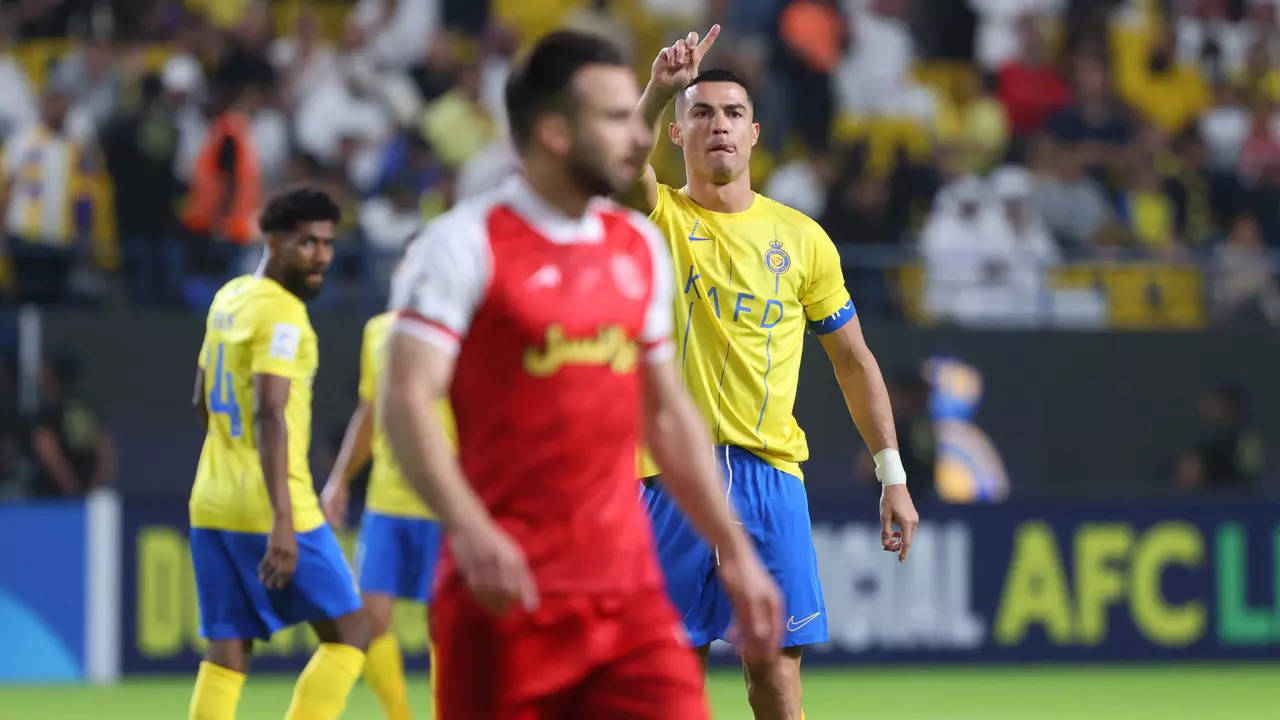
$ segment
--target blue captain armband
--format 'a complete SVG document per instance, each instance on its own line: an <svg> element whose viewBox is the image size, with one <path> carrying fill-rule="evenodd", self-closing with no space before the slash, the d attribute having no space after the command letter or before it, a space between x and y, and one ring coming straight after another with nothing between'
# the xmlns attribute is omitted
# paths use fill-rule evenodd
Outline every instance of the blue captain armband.
<svg viewBox="0 0 1280 720"><path fill-rule="evenodd" d="M856 316L856 309L851 298L840 309L823 319L808 322L808 328L813 335L825 335L840 329Z"/></svg>

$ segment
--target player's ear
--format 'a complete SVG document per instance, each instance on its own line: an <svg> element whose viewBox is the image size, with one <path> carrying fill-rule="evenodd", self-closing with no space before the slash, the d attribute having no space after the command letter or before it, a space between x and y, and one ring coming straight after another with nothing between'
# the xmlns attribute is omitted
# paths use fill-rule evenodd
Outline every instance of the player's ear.
<svg viewBox="0 0 1280 720"><path fill-rule="evenodd" d="M760 131L760 127L759 123L752 123L752 140L751 144L753 148L756 145L758 141Z"/></svg>
<svg viewBox="0 0 1280 720"><path fill-rule="evenodd" d="M668 132L670 140L676 145L682 147L682 140L680 130L677 123L671 122L673 123L669 123Z"/></svg>
<svg viewBox="0 0 1280 720"><path fill-rule="evenodd" d="M560 156L568 155L572 144L572 131L569 125L569 120L565 115L555 112L547 112L536 118L532 131L532 136L554 154Z"/></svg>
<svg viewBox="0 0 1280 720"><path fill-rule="evenodd" d="M282 234L277 232L268 232L263 234L263 239L265 248L270 255L279 256L281 250L282 240Z"/></svg>

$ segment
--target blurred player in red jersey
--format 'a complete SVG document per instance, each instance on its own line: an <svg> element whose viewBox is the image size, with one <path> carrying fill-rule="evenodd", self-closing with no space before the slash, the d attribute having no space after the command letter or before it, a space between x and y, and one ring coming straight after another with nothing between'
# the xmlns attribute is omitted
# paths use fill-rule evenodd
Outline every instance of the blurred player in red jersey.
<svg viewBox="0 0 1280 720"><path fill-rule="evenodd" d="M703 421L675 379L671 336L672 270L663 239L643 217L602 198L623 189L638 174L646 156L648 131L632 113L640 95L633 74L613 45L592 36L562 32L544 37L512 75L505 92L512 136L522 156L523 174L489 195L460 205L428 226L411 246L394 282L392 306L398 311L388 349L383 416L394 453L406 477L438 515L447 537L430 615L437 660L437 715L444 720L638 719L693 720L707 717L700 669L669 602L634 479L635 451L642 432L664 473L664 483L700 533L720 550L720 576L731 599L743 653L765 659L777 655L782 621L779 595L726 502ZM455 411L459 444L456 459L433 409L446 391Z"/></svg>

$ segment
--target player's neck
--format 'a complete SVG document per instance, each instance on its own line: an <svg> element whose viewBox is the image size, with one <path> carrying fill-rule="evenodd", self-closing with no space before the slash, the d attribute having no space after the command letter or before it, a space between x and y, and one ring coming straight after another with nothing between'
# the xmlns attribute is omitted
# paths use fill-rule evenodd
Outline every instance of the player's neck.
<svg viewBox="0 0 1280 720"><path fill-rule="evenodd" d="M526 162L523 173L524 180L532 190L546 203L570 218L579 218L585 214L589 203L592 198L591 194L581 189L565 170L550 163Z"/></svg>
<svg viewBox="0 0 1280 720"><path fill-rule="evenodd" d="M748 210L753 204L755 195L750 184L749 172L745 172L727 184L719 184L712 182L710 178L700 177L687 171L686 194L698 205L713 212L728 213L736 213Z"/></svg>
<svg viewBox="0 0 1280 720"><path fill-rule="evenodd" d="M285 284L283 268L278 263L272 262L273 258L269 250L264 254L257 268L253 274L255 277L264 278L272 280L285 289L294 292Z"/></svg>

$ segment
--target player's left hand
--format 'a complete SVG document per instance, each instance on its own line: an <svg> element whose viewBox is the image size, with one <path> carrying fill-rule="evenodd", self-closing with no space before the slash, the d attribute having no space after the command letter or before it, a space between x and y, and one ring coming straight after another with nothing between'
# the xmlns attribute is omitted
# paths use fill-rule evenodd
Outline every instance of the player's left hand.
<svg viewBox="0 0 1280 720"><path fill-rule="evenodd" d="M882 534L882 546L885 551L898 553L900 562L904 562L907 557L919 519L918 514L905 484L883 486L880 504L880 515ZM900 530L892 530L895 524Z"/></svg>
<svg viewBox="0 0 1280 720"><path fill-rule="evenodd" d="M705 37L700 42L698 32L692 31L672 45L664 48L659 52L651 67L651 78L653 83L674 93L683 88L697 76L702 58L711 49L720 32L720 27L717 23L711 27Z"/></svg>

